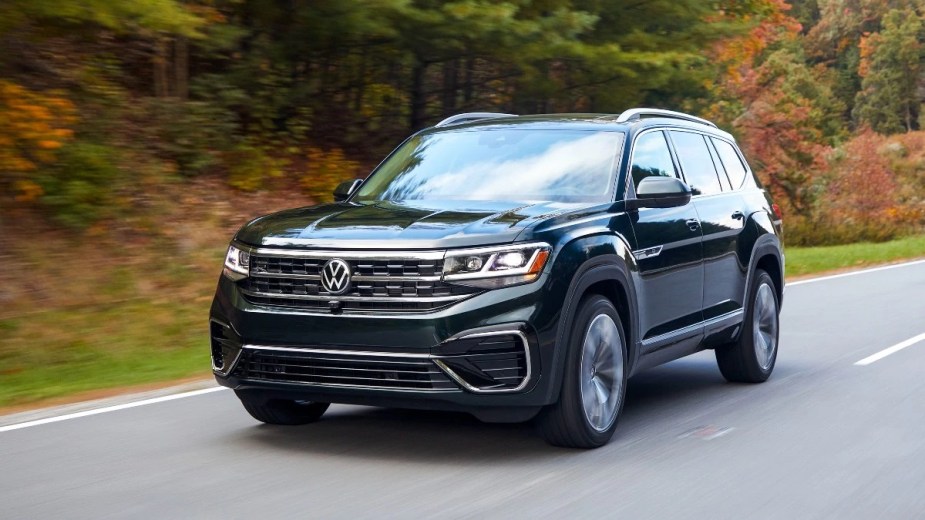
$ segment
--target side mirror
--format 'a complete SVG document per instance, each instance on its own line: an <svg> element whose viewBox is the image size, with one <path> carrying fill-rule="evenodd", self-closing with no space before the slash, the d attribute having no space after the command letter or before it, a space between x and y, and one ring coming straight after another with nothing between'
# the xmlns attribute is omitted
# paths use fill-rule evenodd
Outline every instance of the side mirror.
<svg viewBox="0 0 925 520"><path fill-rule="evenodd" d="M340 202L344 201L357 190L362 183L362 179L353 179L355 180L345 181L339 184L334 190L333 194L335 202Z"/></svg>
<svg viewBox="0 0 925 520"><path fill-rule="evenodd" d="M636 199L626 200L627 209L654 208L667 208L684 206L690 202L692 195L692 189L679 179L673 177L651 176L642 180L636 190Z"/></svg>

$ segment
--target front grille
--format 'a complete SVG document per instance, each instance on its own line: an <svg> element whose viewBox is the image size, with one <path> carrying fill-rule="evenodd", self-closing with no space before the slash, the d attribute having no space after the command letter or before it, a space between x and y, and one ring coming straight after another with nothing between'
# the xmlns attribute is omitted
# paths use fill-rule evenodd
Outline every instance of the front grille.
<svg viewBox="0 0 925 520"><path fill-rule="evenodd" d="M459 389L429 358L379 355L368 353L332 352L305 350L261 350L246 348L233 374L243 379L328 386L346 386L360 388L431 391L446 391Z"/></svg>
<svg viewBox="0 0 925 520"><path fill-rule="evenodd" d="M283 254L256 252L250 256L250 276L239 283L245 298L254 303L317 310L329 310L332 301L337 301L336 309L348 312L426 312L443 308L478 292L478 289L445 283L441 279L443 259L437 255L423 255L419 258L376 258L372 257L350 258L349 254L339 257L349 264L352 277L350 288L346 293L334 296L326 291L321 282L321 270L331 256L311 257L311 252L305 252L306 257Z"/></svg>

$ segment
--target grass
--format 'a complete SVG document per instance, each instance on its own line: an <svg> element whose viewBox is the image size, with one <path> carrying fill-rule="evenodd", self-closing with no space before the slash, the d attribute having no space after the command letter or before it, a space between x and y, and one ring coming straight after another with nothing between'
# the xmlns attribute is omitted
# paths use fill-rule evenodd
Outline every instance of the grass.
<svg viewBox="0 0 925 520"><path fill-rule="evenodd" d="M69 293L75 297L61 298L58 307L37 306L17 316L0 317L0 407L29 404L86 391L169 381L198 376L209 377L208 308L215 280L215 267L221 260L222 247L208 247L201 255L202 269L192 265L159 274L140 267L152 263L148 261L107 267L104 278L93 277L87 280L49 274L58 284L71 283L68 287L60 286L60 294ZM787 249L787 274L791 277L925 256L925 235L878 244L864 243L841 246ZM111 303L80 303L79 295L88 291L92 286L102 290Z"/></svg>
<svg viewBox="0 0 925 520"><path fill-rule="evenodd" d="M102 308L96 307L50 311L0 321L0 406L24 404L85 391L172 380L198 375L206 377L210 374L207 328L207 302L158 303L137 301Z"/></svg>
<svg viewBox="0 0 925 520"><path fill-rule="evenodd" d="M793 277L849 268L856 268L912 258L925 257L925 236L914 236L882 243L861 243L835 246L787 248L786 253L786 268L787 276Z"/></svg>

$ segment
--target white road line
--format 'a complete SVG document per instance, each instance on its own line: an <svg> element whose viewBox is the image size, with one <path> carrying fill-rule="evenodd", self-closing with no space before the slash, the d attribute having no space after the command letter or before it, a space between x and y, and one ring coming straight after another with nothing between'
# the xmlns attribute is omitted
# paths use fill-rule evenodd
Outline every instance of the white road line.
<svg viewBox="0 0 925 520"><path fill-rule="evenodd" d="M214 387L164 396L133 402L78 412L10 425L4 426L0 426L0 433L10 431L36 426L94 415L121 410L153 404L179 399L207 394L227 389L226 387L218 386Z"/></svg>
<svg viewBox="0 0 925 520"><path fill-rule="evenodd" d="M865 269L839 274L820 277L785 283L788 288L789 287L806 284L853 276L875 272L898 268L921 264L925 264L925 260L917 260L915 261L907 262L879 267Z"/></svg>
<svg viewBox="0 0 925 520"><path fill-rule="evenodd" d="M859 361L856 362L855 365L862 366L866 366L897 352L920 342L925 341L925 333L924 333L880 351Z"/></svg>

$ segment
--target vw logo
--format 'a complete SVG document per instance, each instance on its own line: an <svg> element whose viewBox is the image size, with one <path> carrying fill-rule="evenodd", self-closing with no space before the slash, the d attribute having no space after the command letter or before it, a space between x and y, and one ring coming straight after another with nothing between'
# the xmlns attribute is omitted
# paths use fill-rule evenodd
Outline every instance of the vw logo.
<svg viewBox="0 0 925 520"><path fill-rule="evenodd" d="M321 283L323 288L332 295L340 295L344 293L349 289L351 276L350 267L346 261L339 259L333 259L324 264L321 271Z"/></svg>

